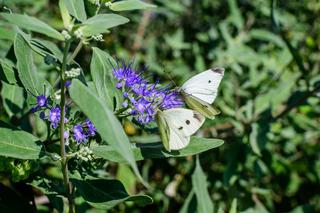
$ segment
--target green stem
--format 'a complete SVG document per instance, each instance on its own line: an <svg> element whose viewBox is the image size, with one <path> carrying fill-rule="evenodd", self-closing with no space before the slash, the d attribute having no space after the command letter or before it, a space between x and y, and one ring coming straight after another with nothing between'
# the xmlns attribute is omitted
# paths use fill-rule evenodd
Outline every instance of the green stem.
<svg viewBox="0 0 320 213"><path fill-rule="evenodd" d="M67 63L67 57L70 47L70 41L66 41L64 49L63 58L60 76L61 74L61 94L60 107L61 111L60 118L60 148L61 162L63 177L64 184L66 189L67 196L69 203L69 213L74 213L75 203L74 205L73 195L73 191L71 183L69 180L69 174L67 162L67 158L65 148L64 132L65 128L64 124L65 116L65 83L66 79L65 74Z"/></svg>
<svg viewBox="0 0 320 213"><path fill-rule="evenodd" d="M83 45L83 41L82 43L81 39L73 53L68 61L69 64L72 60L74 60L77 55L81 49Z"/></svg>

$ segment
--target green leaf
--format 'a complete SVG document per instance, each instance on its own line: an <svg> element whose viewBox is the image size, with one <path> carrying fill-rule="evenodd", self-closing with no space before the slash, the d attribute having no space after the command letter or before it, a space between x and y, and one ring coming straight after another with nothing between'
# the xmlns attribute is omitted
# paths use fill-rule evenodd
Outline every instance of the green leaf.
<svg viewBox="0 0 320 213"><path fill-rule="evenodd" d="M250 144L253 151L253 152L259 156L261 156L261 153L258 141L258 128L259 128L257 123L253 123L252 125L251 123L251 132L249 138Z"/></svg>
<svg viewBox="0 0 320 213"><path fill-rule="evenodd" d="M61 17L63 21L64 28L69 29L69 28L71 25L72 18L69 14L69 12L66 6L65 1L66 0L59 0L59 6Z"/></svg>
<svg viewBox="0 0 320 213"><path fill-rule="evenodd" d="M61 183L59 177L56 177L52 176L48 177L38 176L40 177L36 177L32 180L33 181L27 184L37 189L43 193L47 195L56 195L65 193L65 189L63 185ZM50 173L50 172L49 168L47 172ZM60 173L62 172L60 171L59 171ZM49 178L51 179L48 179Z"/></svg>
<svg viewBox="0 0 320 213"><path fill-rule="evenodd" d="M21 114L22 110L23 110L23 106L25 102L25 96L24 89L18 86L14 85L8 84L2 81L2 86L1 95L4 108L9 116L10 117L12 117L14 115Z"/></svg>
<svg viewBox="0 0 320 213"><path fill-rule="evenodd" d="M5 27L1 26L0 31L0 39L3 39L13 41L13 39L15 36L16 32L12 31L14 30L3 28Z"/></svg>
<svg viewBox="0 0 320 213"><path fill-rule="evenodd" d="M168 152L163 149L162 143L156 143L152 145L148 144L143 144L138 147L132 147L132 152L133 150L135 160L138 161L146 159L158 158L177 157L183 157L198 154L205 151L221 146L224 142L218 139L209 139L203 138L191 137L191 141L187 147L181 150L177 151ZM105 159L110 160L116 162L125 162L124 158L118 153L117 153L113 147L103 145L105 146L101 146L91 147L94 154Z"/></svg>
<svg viewBox="0 0 320 213"><path fill-rule="evenodd" d="M244 21L240 10L236 0L228 0L229 7L230 11L231 15L230 13L230 18L232 21L236 26L239 30L243 28L244 24Z"/></svg>
<svg viewBox="0 0 320 213"><path fill-rule="evenodd" d="M125 133L121 124L110 109L87 87L78 80L73 80L71 86L70 91L70 95L72 99L87 116L93 123L97 129L103 140L107 141L113 148L132 168L141 181L144 182L138 170L134 157L133 152L130 147L130 141Z"/></svg>
<svg viewBox="0 0 320 213"><path fill-rule="evenodd" d="M114 98L116 98L117 103L121 103L121 94L119 94L119 90L116 89L113 73L113 67L116 66L116 63L112 57L107 53L99 49L94 47L93 50L93 54L90 67L91 71L91 74L98 96L102 98L103 102L107 103L108 107L112 109L114 109L115 108L114 103Z"/></svg>
<svg viewBox="0 0 320 213"><path fill-rule="evenodd" d="M14 65L10 60L3 58L5 59L0 59L0 65L1 63L0 72L0 76L1 80L2 80L8 83L12 84L16 84L17 82L16 75L15 77Z"/></svg>
<svg viewBox="0 0 320 213"><path fill-rule="evenodd" d="M54 38L58 40L64 40L64 39L63 35L45 23L36 18L26 15L11 13L0 13L0 15L12 24L16 25L22 28L45 35L49 37Z"/></svg>
<svg viewBox="0 0 320 213"><path fill-rule="evenodd" d="M84 1L82 0L65 0L65 5L71 15L77 19L83 22L87 19L84 3Z"/></svg>
<svg viewBox="0 0 320 213"><path fill-rule="evenodd" d="M207 189L208 185L205 174L204 173L201 167L198 156L197 158L196 163L196 168L192 176L192 181L193 189L195 193L197 201L198 209L197 213L198 212L206 213L210 213L214 212L214 206Z"/></svg>
<svg viewBox="0 0 320 213"><path fill-rule="evenodd" d="M3 156L21 159L39 159L41 152L41 146L36 143L41 142L35 137L29 133L21 130L11 128L11 127L3 122L0 121L0 155Z"/></svg>
<svg viewBox="0 0 320 213"><path fill-rule="evenodd" d="M43 89L41 85L40 80L36 71L35 64L34 66L33 60L32 51L27 42L23 37L22 35L18 34L17 34L15 38L14 45L14 49L17 60L17 66L19 77L25 89L30 91L32 94L36 95L40 94Z"/></svg>
<svg viewBox="0 0 320 213"><path fill-rule="evenodd" d="M185 200L183 205L179 211L179 213L191 213L196 212L196 207L197 207L195 194L193 190L191 190L189 194Z"/></svg>
<svg viewBox="0 0 320 213"><path fill-rule="evenodd" d="M90 179L84 180L76 179L72 178L71 181L78 191L81 196L91 205L97 208L104 209L109 209L123 202L128 201L133 201L134 203L142 206L147 205L153 203L152 198L146 195L129 195L120 181L112 179Z"/></svg>
<svg viewBox="0 0 320 213"><path fill-rule="evenodd" d="M237 200L235 197L232 202L231 209L230 207L229 213L237 213Z"/></svg>
<svg viewBox="0 0 320 213"><path fill-rule="evenodd" d="M63 57L63 54L59 48L53 43L49 41L40 39L32 39L31 42L30 42L33 48L36 49L44 55L50 55L55 58L61 62Z"/></svg>
<svg viewBox="0 0 320 213"><path fill-rule="evenodd" d="M134 10L145 9L154 8L158 6L152 4L146 3L142 1L136 0L122 0L124 1L120 1L112 3L110 7L109 8L114 11L121 11Z"/></svg>
<svg viewBox="0 0 320 213"><path fill-rule="evenodd" d="M98 34L108 32L108 28L109 29L113 27L127 23L130 20L125 17L119 15L113 14L99 14L97 15L92 17L87 20L83 23L82 31L84 36L87 37Z"/></svg>
<svg viewBox="0 0 320 213"><path fill-rule="evenodd" d="M134 193L136 190L136 181L137 183L136 177L130 168L127 164L123 164L119 163L118 166L116 177L124 186L127 192L128 190L129 194L134 194Z"/></svg>

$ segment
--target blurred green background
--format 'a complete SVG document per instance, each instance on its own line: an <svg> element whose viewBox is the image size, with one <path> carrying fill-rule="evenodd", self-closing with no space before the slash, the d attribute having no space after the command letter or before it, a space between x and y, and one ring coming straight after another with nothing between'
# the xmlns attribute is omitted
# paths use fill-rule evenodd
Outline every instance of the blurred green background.
<svg viewBox="0 0 320 213"><path fill-rule="evenodd" d="M303 0L274 2L269 0L230 0L226 1L212 0L178 0L151 0L147 2L158 5L158 9L146 11L122 12L121 14L129 18L130 23L111 30L110 34L104 35L104 42L92 42L82 50L76 59L81 65L90 79L89 68L91 57L91 46L96 46L119 58L127 60L134 59L136 64L147 65L150 78L161 79L170 83L169 76L164 72L169 72L176 83L181 85L189 77L214 66L221 66L226 68L225 76L222 82L216 104L222 112L215 120L206 122L203 129L197 133L201 136L219 138L226 142L223 146L200 155L201 165L208 178L208 188L216 209L220 207L226 211L230 209L232 201L236 199L238 212L320 212L320 124L320 77L319 73L320 59L320 0ZM195 164L195 157L174 159L148 160L139 163L143 175L154 189L146 192L155 199L153 204L141 209L128 205L120 205L113 212L177 212L188 201L192 205L192 194L188 196L192 186L191 177ZM58 1L52 0L0 0L1 9L35 16L61 31L63 26L59 12ZM28 164L6 159L0 159L0 180L25 181L35 168L32 164ZM136 185L135 178L126 165L112 166L113 174L120 178L129 192L139 192L141 187ZM2 58L12 54L13 31L11 38L10 30L4 22L0 19L0 54ZM11 115L5 110L6 106L2 102L0 108L0 119L13 122L21 118L21 112ZM56 73L41 62L37 68L53 83L56 78ZM129 135L137 137L141 133L134 124L126 123L125 128Z"/></svg>

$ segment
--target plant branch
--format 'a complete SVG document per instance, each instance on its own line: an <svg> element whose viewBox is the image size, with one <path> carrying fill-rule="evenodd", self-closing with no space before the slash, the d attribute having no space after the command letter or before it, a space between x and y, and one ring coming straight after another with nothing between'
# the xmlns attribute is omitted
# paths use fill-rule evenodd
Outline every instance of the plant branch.
<svg viewBox="0 0 320 213"><path fill-rule="evenodd" d="M316 87L311 91L306 92L306 94L302 97L299 99L295 101L291 104L287 105L287 106L280 114L273 118L274 121L280 118L281 118L290 112L291 110L300 105L303 103L316 92L320 90L320 85L319 85Z"/></svg>
<svg viewBox="0 0 320 213"><path fill-rule="evenodd" d="M69 173L68 169L66 153L65 148L64 134L65 106L65 83L66 79L65 74L67 63L67 57L70 47L70 41L66 41L64 49L63 58L60 75L61 77L61 94L60 107L61 111L60 118L60 148L61 162L63 177L65 187L69 204L69 213L74 213L74 202L72 192L72 186L69 180Z"/></svg>
<svg viewBox="0 0 320 213"><path fill-rule="evenodd" d="M68 62L69 63L75 59L75 58L78 54L83 46L83 41L82 43L81 39L76 48L69 59Z"/></svg>
<svg viewBox="0 0 320 213"><path fill-rule="evenodd" d="M137 33L135 39L132 50L133 54L137 51L142 47L143 39L147 25L148 25L151 15L151 11L144 11L143 14L143 16L138 27ZM146 1L147 3L150 1Z"/></svg>

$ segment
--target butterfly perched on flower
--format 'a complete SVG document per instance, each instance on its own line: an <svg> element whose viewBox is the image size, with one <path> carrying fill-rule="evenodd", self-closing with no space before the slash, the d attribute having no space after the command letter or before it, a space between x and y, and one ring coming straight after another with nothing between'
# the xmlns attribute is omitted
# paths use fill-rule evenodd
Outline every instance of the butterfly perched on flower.
<svg viewBox="0 0 320 213"><path fill-rule="evenodd" d="M190 140L190 136L194 134L201 127L205 120L205 117L213 119L215 115L219 114L219 110L211 105L217 96L217 91L224 74L224 68L214 68L203 72L193 77L183 84L178 90L186 103L191 109L179 108L175 108L161 111L160 109L157 114L157 121L161 138L165 147L168 151L181 149L187 146Z"/></svg>
<svg viewBox="0 0 320 213"><path fill-rule="evenodd" d="M217 90L224 73L224 68L216 68L205 71L193 77L183 84L181 88L171 90L167 87L161 88L158 83L151 83L146 79L142 77L142 72L137 72L132 66L132 62L128 65L122 63L113 68L113 73L117 80L116 88L123 92L124 101L122 105L124 108L121 113L127 113L132 116L137 123L142 125L146 125L156 120L164 147L168 151L181 149L185 147L189 144L191 136L201 127L205 120L205 117L212 118L220 112L211 105L217 95ZM185 102L191 109L182 108Z"/></svg>

